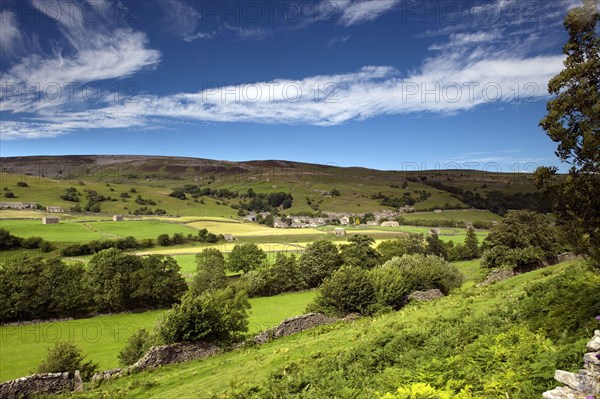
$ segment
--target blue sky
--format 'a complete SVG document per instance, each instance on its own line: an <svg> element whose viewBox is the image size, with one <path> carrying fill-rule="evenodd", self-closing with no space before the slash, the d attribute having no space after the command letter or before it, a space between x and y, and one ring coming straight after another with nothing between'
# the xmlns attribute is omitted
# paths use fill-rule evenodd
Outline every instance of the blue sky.
<svg viewBox="0 0 600 399"><path fill-rule="evenodd" d="M401 170L463 167L487 170L531 171L538 165L560 165L554 155L555 145L537 125L545 113L548 80L562 69L562 46L567 38L561 23L567 10L579 4L577 0L530 1L508 0L488 1L352 0L270 1L156 0L149 1L77 0L10 0L0 2L0 101L0 155L123 154L170 155L232 160L274 159Z"/></svg>

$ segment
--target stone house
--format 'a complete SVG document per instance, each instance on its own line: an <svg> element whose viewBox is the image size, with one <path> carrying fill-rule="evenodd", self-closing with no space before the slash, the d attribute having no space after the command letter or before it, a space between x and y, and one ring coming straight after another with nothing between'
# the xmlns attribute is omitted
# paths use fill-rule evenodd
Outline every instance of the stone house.
<svg viewBox="0 0 600 399"><path fill-rule="evenodd" d="M350 224L350 220L349 217L345 216L344 216L339 219L341 224L344 225L348 225Z"/></svg>
<svg viewBox="0 0 600 399"><path fill-rule="evenodd" d="M235 241L235 237L231 234L225 234L223 235L225 240L229 243L230 243Z"/></svg>
<svg viewBox="0 0 600 399"><path fill-rule="evenodd" d="M33 209L37 209L37 204L33 203L13 202L0 202L0 209L13 209L20 210Z"/></svg>
<svg viewBox="0 0 600 399"><path fill-rule="evenodd" d="M121 221L123 221L123 215L113 215L112 220L116 222Z"/></svg>
<svg viewBox="0 0 600 399"><path fill-rule="evenodd" d="M57 217L49 216L42 218L42 223L46 225L49 224L58 224L59 222L59 218Z"/></svg>
<svg viewBox="0 0 600 399"><path fill-rule="evenodd" d="M381 225L383 227L398 227L400 226L399 222L395 221L384 221L386 222L382 222Z"/></svg>
<svg viewBox="0 0 600 399"><path fill-rule="evenodd" d="M335 228L333 232L336 236L345 236L346 234L346 230L342 228Z"/></svg>
<svg viewBox="0 0 600 399"><path fill-rule="evenodd" d="M54 206L47 206L46 209L47 212L52 213L64 213L64 209L62 207Z"/></svg>

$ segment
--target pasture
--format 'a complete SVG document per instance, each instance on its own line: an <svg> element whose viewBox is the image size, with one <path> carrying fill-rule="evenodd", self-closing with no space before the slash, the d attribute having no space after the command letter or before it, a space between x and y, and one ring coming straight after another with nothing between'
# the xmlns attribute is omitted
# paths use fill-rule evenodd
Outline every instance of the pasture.
<svg viewBox="0 0 600 399"><path fill-rule="evenodd" d="M277 229L254 223L241 223L233 222L225 223L210 221L200 221L186 224L188 226L198 229L206 228L209 231L216 234L232 234L235 236L286 236L291 234L296 235L317 235L324 233L316 229L309 228L303 229Z"/></svg>
<svg viewBox="0 0 600 399"><path fill-rule="evenodd" d="M140 221L105 222L97 222L89 223L89 227L106 235L114 236L114 238L132 236L138 239L155 239L158 235L163 234L173 235L175 233L180 233L186 235L190 234L197 235L197 230L181 224L149 220L147 221L142 220Z"/></svg>
<svg viewBox="0 0 600 399"><path fill-rule="evenodd" d="M444 210L440 213L428 212L408 214L402 215L403 218L408 221L413 220L448 220L462 222L473 222L477 221L486 222L501 221L502 217L490 211L484 210L479 210L469 209L467 210Z"/></svg>
<svg viewBox="0 0 600 399"><path fill-rule="evenodd" d="M94 230L81 223L65 222L61 220L59 224L47 225L43 225L40 220L33 220L24 219L20 220L0 220L0 227L5 229L14 235L20 237L24 237L38 236L48 241L55 242L86 242L94 240L98 240L112 238L102 233Z"/></svg>
<svg viewBox="0 0 600 399"><path fill-rule="evenodd" d="M71 341L80 346L87 358L99 363L101 371L119 366L117 355L126 343L130 335L140 327L151 331L156 320L164 310L139 313L127 313L67 321L42 323L20 326L0 326L0 381L5 381L34 373L37 366L46 355L48 347L59 341ZM254 334L278 324L286 318L302 314L315 295L314 290L305 292L285 294L272 297L250 299L251 309L249 320L249 333Z"/></svg>

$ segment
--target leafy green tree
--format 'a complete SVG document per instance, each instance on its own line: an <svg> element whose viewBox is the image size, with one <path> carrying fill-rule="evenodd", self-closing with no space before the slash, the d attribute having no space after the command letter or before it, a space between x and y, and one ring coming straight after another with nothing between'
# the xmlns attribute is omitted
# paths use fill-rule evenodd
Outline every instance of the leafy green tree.
<svg viewBox="0 0 600 399"><path fill-rule="evenodd" d="M128 340L127 345L118 353L118 358L122 366L128 366L136 363L150 348L153 340L147 330L142 328L137 330Z"/></svg>
<svg viewBox="0 0 600 399"><path fill-rule="evenodd" d="M256 244L250 243L244 244L236 244L230 253L227 264L228 270L235 272L241 271L245 273L256 269L261 266L266 259L266 254Z"/></svg>
<svg viewBox="0 0 600 399"><path fill-rule="evenodd" d="M319 286L325 278L329 277L338 269L342 266L343 260L336 245L329 241L322 240L313 242L307 246L299 262L299 267L302 274L307 285L312 288Z"/></svg>
<svg viewBox="0 0 600 399"><path fill-rule="evenodd" d="M397 256L401 256L406 254L406 247L404 243L404 240L400 239L396 239L394 240L387 240L382 242L377 246L377 250L381 255L381 261L385 262Z"/></svg>
<svg viewBox="0 0 600 399"><path fill-rule="evenodd" d="M483 243L483 256L482 265L489 268L507 267L512 268L526 266L543 260L559 253L562 249L557 229L542 215L532 211L522 210L520 211L510 211L502 221L493 227Z"/></svg>
<svg viewBox="0 0 600 399"><path fill-rule="evenodd" d="M238 341L248 329L248 310L250 306L246 294L230 286L223 290L213 291L206 291L199 295L186 294L181 303L176 305L159 318L155 327L156 336L165 344L188 341L217 342L229 342Z"/></svg>
<svg viewBox="0 0 600 399"><path fill-rule="evenodd" d="M133 273L132 278L131 295L132 305L134 309L143 308L162 308L170 306L174 303L178 302L188 288L187 283L180 273L180 266L173 257L161 255L150 255L142 259L142 267Z"/></svg>
<svg viewBox="0 0 600 399"><path fill-rule="evenodd" d="M469 260L479 258L480 254L479 245L478 239L475 231L473 227L468 227L466 236L464 242L465 254L465 258L460 260Z"/></svg>
<svg viewBox="0 0 600 399"><path fill-rule="evenodd" d="M163 246L168 246L171 244L171 240L168 234L159 234L161 235L157 236L157 241L158 245Z"/></svg>
<svg viewBox="0 0 600 399"><path fill-rule="evenodd" d="M195 275L192 282L191 289L194 293L199 294L205 291L212 290L222 289L227 286L226 265L225 259L222 253L217 249L213 248L209 248L204 250L196 255L196 262L197 266Z"/></svg>
<svg viewBox="0 0 600 399"><path fill-rule="evenodd" d="M563 161L572 165L567 178L563 181L557 181L552 177L558 172L556 168L540 167L536 173L537 182L540 187L544 186L554 200L554 210L570 241L578 252L589 255L593 263L600 268L600 105L600 39L597 32L597 28L600 15L598 0L584 0L583 6L571 9L564 20L564 25L569 35L569 39L562 50L567 57L564 62L565 68L549 82L549 93L555 96L547 102L548 114L540 123L550 138L558 144L556 154Z"/></svg>
<svg viewBox="0 0 600 399"><path fill-rule="evenodd" d="M375 289L371 281L368 271L360 267L346 265L333 273L333 275L324 281L313 303L309 306L309 310L321 312L332 315L340 316L344 316L351 313L357 313L365 315L371 314L375 311L376 297Z"/></svg>
<svg viewBox="0 0 600 399"><path fill-rule="evenodd" d="M347 265L356 266L366 269L371 269L379 264L381 256L371 245L375 242L372 238L366 235L362 235L358 234L350 237L348 240L351 244L342 245L340 251L345 264Z"/></svg>
<svg viewBox="0 0 600 399"><path fill-rule="evenodd" d="M86 276L86 281L98 310L102 311L117 312L129 309L134 309L136 304L132 296L136 282L133 276L143 267L142 258L134 255L124 253L118 249L113 248L101 251L92 256L88 264Z"/></svg>
<svg viewBox="0 0 600 399"><path fill-rule="evenodd" d="M11 249L20 248L22 239L19 237L13 235L7 230L3 228L0 228L0 250L6 250Z"/></svg>
<svg viewBox="0 0 600 399"><path fill-rule="evenodd" d="M38 368L38 373L46 373L69 372L72 376L75 371L79 370L83 380L89 380L98 369L98 365L90 361L84 361L85 357L81 354L81 350L74 344L70 342L57 342L54 347L48 349L48 353L46 359L42 361Z"/></svg>
<svg viewBox="0 0 600 399"><path fill-rule="evenodd" d="M427 245L427 253L447 259L448 255L446 248L436 232L432 231L426 239Z"/></svg>

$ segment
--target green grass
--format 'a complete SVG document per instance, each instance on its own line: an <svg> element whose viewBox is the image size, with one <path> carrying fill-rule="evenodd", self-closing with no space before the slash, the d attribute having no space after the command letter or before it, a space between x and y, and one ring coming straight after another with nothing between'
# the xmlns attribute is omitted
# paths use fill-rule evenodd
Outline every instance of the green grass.
<svg viewBox="0 0 600 399"><path fill-rule="evenodd" d="M39 236L48 241L57 242L87 242L93 240L107 239L111 237L92 230L81 223L65 222L61 220L59 224L47 225L43 225L40 220L0 220L0 227L4 228L14 235L20 237Z"/></svg>
<svg viewBox="0 0 600 399"><path fill-rule="evenodd" d="M120 222L94 222L88 224L92 228L105 234L120 237L132 236L138 239L146 239L150 238L155 239L158 235L163 234L173 235L175 233L181 233L185 235L191 234L196 235L197 230L181 224L157 221L124 221Z"/></svg>
<svg viewBox="0 0 600 399"><path fill-rule="evenodd" d="M407 214L402 216L406 221L415 220L449 220L463 222L473 222L477 221L486 222L490 222L494 221L498 222L502 220L502 217L486 210L471 210L443 210L442 213L429 212L423 213Z"/></svg>
<svg viewBox="0 0 600 399"><path fill-rule="evenodd" d="M410 304L402 310L372 318L365 318L352 322L320 327L291 336L279 339L255 348L246 348L209 358L160 368L151 372L144 372L106 383L99 388L80 395L87 397L170 398L203 398L220 397L225 393L246 385L259 386L265 382L270 374L294 362L306 362L343 351L349 351L369 342L375 336L405 329L417 331L420 326L434 324L440 319L451 318L460 313L468 313L473 321L477 316L490 314L500 307L515 301L532 282L547 279L573 266L573 262L527 273L489 287L473 288L466 291L460 290L435 302ZM463 264L460 269L474 273L474 264ZM392 385L402 383L395 380ZM365 370L367 374L374 372Z"/></svg>
<svg viewBox="0 0 600 399"><path fill-rule="evenodd" d="M90 359L100 364L101 370L119 367L117 355L126 343L129 336L138 328L145 328L151 331L156 320L163 311L151 311L140 313L131 313L101 316L92 318L68 321L41 323L22 326L0 326L0 381L13 379L33 373L46 354L48 348L58 341L68 340L77 344ZM316 294L313 290L304 292L285 294L272 297L251 299L251 312L249 320L249 333L254 334L278 324L284 319L293 316L303 314L306 307Z"/></svg>

